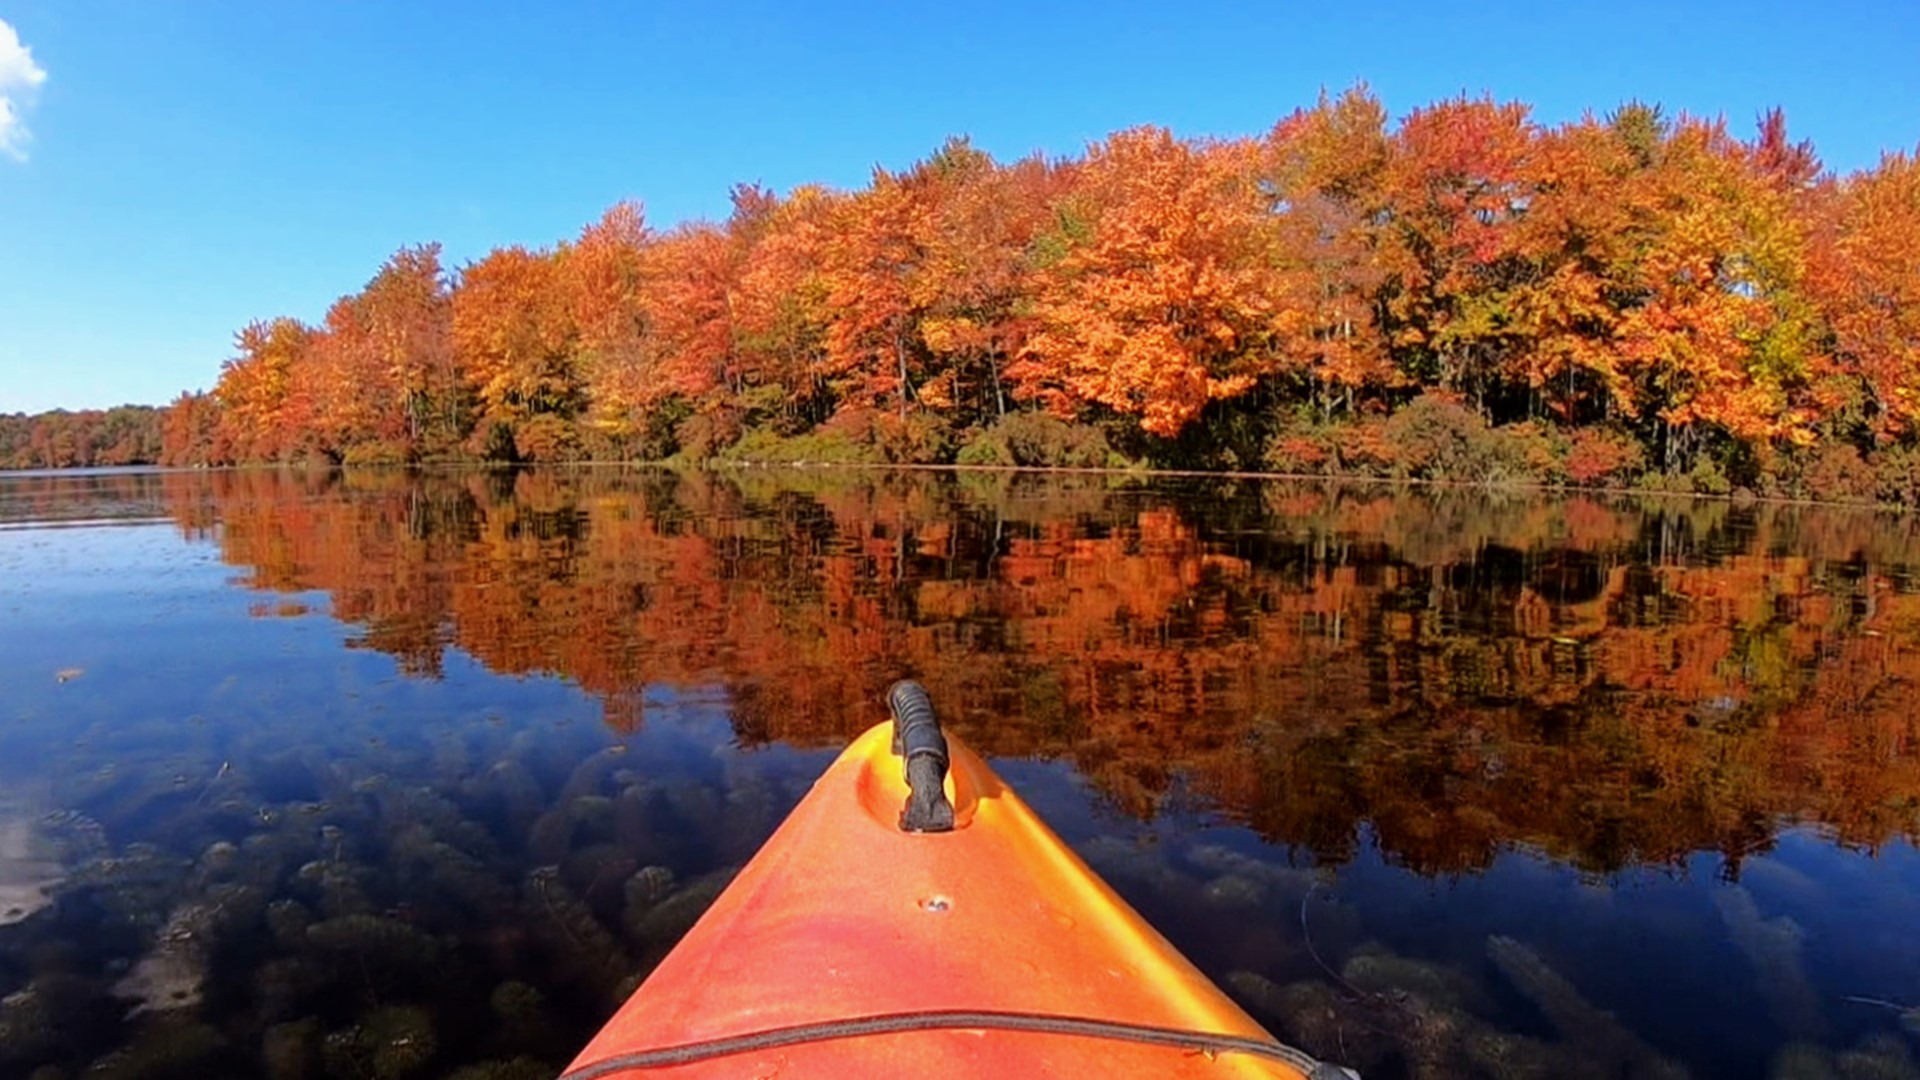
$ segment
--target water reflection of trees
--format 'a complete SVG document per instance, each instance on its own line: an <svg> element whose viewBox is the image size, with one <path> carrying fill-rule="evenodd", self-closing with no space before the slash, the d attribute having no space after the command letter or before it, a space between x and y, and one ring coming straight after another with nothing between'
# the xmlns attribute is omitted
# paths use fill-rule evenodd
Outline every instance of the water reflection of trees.
<svg viewBox="0 0 1920 1080"><path fill-rule="evenodd" d="M58 471L0 474L0 525L32 524L49 525L80 521L134 520L164 518L170 508L164 497L159 473L152 471L122 471L67 469Z"/></svg>
<svg viewBox="0 0 1920 1080"><path fill-rule="evenodd" d="M1430 873L1483 867L1503 845L1530 844L1598 872L1715 847L1737 856L1764 848L1782 818L1815 819L1846 842L1871 846L1920 829L1920 771L1912 695L1920 667L1920 592L1904 554L1916 549L1913 519L1795 507L1485 497L1463 493L1263 487L1210 480L1145 488L1101 480L987 476L589 471L427 476L229 473L162 478L182 527L216 541L258 590L327 592L334 615L412 674L434 676L452 645L500 673L559 673L601 698L613 725L640 725L645 683L725 684L742 740L829 743L877 720L881 690L902 673L921 677L970 739L994 754L1067 756L1120 808L1147 815L1180 790L1198 791L1268 834L1339 860L1370 833L1391 857Z"/></svg>

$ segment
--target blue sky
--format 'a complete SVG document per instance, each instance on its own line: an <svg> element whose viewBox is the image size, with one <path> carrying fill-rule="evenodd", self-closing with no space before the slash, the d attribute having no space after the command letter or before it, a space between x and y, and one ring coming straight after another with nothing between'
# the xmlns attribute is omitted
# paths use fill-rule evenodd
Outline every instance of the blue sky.
<svg viewBox="0 0 1920 1080"><path fill-rule="evenodd" d="M1838 0L1822 5L1755 0L1648 3L1346 3L1020 4L503 3L357 0L0 0L0 14L32 62L0 38L0 272L0 412L164 402L183 389L210 387L240 325L279 313L317 321L335 296L358 289L396 247L438 239L455 267L502 243L545 245L572 234L616 199L642 199L654 224L724 215L733 183L862 185L875 164L903 167L962 132L999 157L1073 153L1114 129L1155 122L1184 135L1256 133L1326 89L1368 81L1394 115L1459 92L1523 100L1548 124L1637 98L1727 120L1743 136L1763 109L1784 105L1793 135L1814 140L1829 165L1846 172L1920 143L1920 0Z"/></svg>

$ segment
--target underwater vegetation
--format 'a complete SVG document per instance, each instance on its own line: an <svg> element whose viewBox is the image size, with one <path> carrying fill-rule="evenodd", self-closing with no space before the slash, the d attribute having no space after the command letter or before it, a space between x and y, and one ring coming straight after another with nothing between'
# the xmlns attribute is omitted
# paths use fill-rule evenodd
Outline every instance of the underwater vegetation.
<svg viewBox="0 0 1920 1080"><path fill-rule="evenodd" d="M35 786L17 784L3 823L8 880L29 883L36 904L0 928L0 1076L56 1078L230 1076L509 1080L553 1075L697 919L811 783L819 763L793 752L760 753L702 743L661 749L658 731L618 740L596 725L506 723L487 711L405 733L356 720L293 741L270 729L182 743L163 721L121 722L112 740L90 726L72 733L73 760ZM1285 862L1274 848L1138 824L1079 837L1079 852L1155 923L1196 939L1178 942L1278 1036L1371 1077L1677 1077L1691 1074L1683 1052L1637 1030L1550 961L1551 943L1495 932L1467 956L1411 950L1349 901L1340 868ZM1806 970L1805 933L1786 915L1768 915L1747 886L1721 882L1704 914L1748 967L1729 976L1758 986L1755 1022L1782 1033L1765 1066L1773 1077L1916 1077L1911 1010L1897 1002L1859 999L1874 1023L1839 1032Z"/></svg>
<svg viewBox="0 0 1920 1080"><path fill-rule="evenodd" d="M1681 1077L1687 1072L1661 1056L1608 1013L1591 1004L1572 983L1553 969L1532 949L1510 938L1495 935L1487 940L1487 954L1494 965L1526 999L1535 1004L1571 1047L1576 1047L1595 1075L1626 1075L1656 1077Z"/></svg>
<svg viewBox="0 0 1920 1080"><path fill-rule="evenodd" d="M276 1078L540 1077L553 1075L696 919L804 790L805 780L764 776L754 767L676 769L631 755L603 731L540 730L480 722L404 743L345 729L334 744L286 745L266 736L185 751L161 737L157 720L96 742L82 732L77 760L32 800L14 797L0 812L0 876L9 915L0 928L0 1076L65 1077L262 1076Z"/></svg>
<svg viewBox="0 0 1920 1080"><path fill-rule="evenodd" d="M46 828L38 811L17 801L0 801L0 927L20 922L51 903L52 892L65 875L58 861L49 857Z"/></svg>
<svg viewBox="0 0 1920 1080"><path fill-rule="evenodd" d="M1673 1047L1655 1045L1549 962L1535 945L1502 933L1485 936L1480 960L1410 953L1374 937L1367 920L1342 899L1337 873L1271 862L1204 840L1173 848L1103 835L1081 846L1082 856L1142 911L1206 911L1204 939L1181 944L1225 971L1222 986L1280 1038L1372 1077L1505 1077L1675 1078L1698 1075ZM1920 1036L1920 1011L1895 1002L1863 998L1822 1000L1805 971L1804 932L1788 917L1763 918L1752 894L1739 884L1715 884L1711 901L1734 949L1751 967L1724 973L1735 984L1754 987L1764 1011L1745 1026L1779 1033L1764 1067L1771 1078L1920 1078L1912 1041ZM1829 1010L1846 1009L1848 1000L1881 1017L1862 1034L1836 1044ZM1647 987L1648 995L1673 994L1671 988ZM1704 1073L1721 1074L1722 1062Z"/></svg>
<svg viewBox="0 0 1920 1080"><path fill-rule="evenodd" d="M1818 1039L1827 1034L1827 1025L1821 1013L1820 1004L1806 974L1802 957L1803 932L1798 924L1786 915L1764 920L1749 890L1736 885L1715 890L1712 896L1734 943L1750 962L1759 986L1766 995L1772 1016L1782 1030L1797 1038Z"/></svg>

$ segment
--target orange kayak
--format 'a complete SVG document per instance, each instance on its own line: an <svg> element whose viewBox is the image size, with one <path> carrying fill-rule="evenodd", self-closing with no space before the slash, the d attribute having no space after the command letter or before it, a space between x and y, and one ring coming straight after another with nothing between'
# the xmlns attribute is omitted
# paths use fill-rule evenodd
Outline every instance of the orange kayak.
<svg viewBox="0 0 1920 1080"><path fill-rule="evenodd" d="M889 697L896 719L856 738L701 919L574 1061L561 1080L609 1077L767 1077L960 1076L1345 1077L1353 1075L1276 1041L1105 885L972 751L940 732L924 693L915 683L901 683Z"/></svg>

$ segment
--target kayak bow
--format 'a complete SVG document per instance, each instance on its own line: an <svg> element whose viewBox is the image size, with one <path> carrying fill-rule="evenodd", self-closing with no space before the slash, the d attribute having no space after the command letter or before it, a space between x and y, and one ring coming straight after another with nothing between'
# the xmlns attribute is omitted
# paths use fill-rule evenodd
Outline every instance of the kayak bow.
<svg viewBox="0 0 1920 1080"><path fill-rule="evenodd" d="M879 725L853 740L716 902L575 1060L561 1080L648 1075L673 1077L958 1076L1351 1077L1275 1040L1113 892L971 750L940 732L923 689L904 681L889 694L895 723Z"/></svg>

